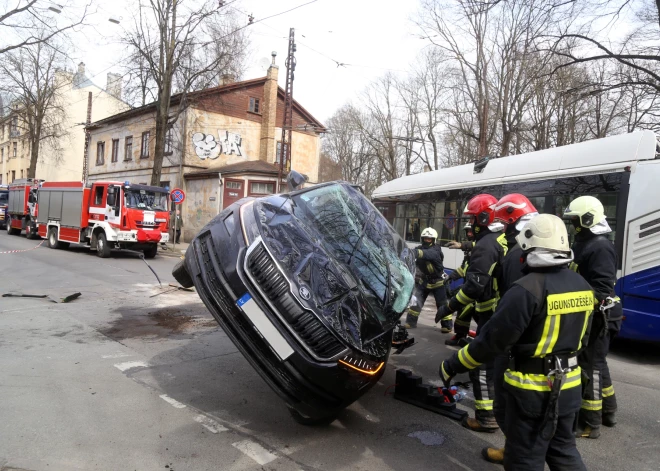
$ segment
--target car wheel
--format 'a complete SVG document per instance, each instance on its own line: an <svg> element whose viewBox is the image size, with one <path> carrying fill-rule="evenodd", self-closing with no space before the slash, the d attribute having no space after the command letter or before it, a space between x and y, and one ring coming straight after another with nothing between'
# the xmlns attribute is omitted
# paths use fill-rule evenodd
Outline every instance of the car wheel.
<svg viewBox="0 0 660 471"><path fill-rule="evenodd" d="M58 240L57 239L57 229L55 228L51 228L48 232L48 247L52 249L58 249L60 248L60 244Z"/></svg>
<svg viewBox="0 0 660 471"><path fill-rule="evenodd" d="M185 265L185 260L181 260L175 266L172 271L172 274L176 280L181 286L185 288L189 288L194 285L193 281Z"/></svg>
<svg viewBox="0 0 660 471"><path fill-rule="evenodd" d="M337 419L338 413L336 412L329 415L318 417L308 417L303 415L295 409L288 407L289 412L292 418L297 422L302 425L309 426L326 426L330 425L333 421Z"/></svg>
<svg viewBox="0 0 660 471"><path fill-rule="evenodd" d="M155 257L157 255L158 247L155 243L153 245L143 251L144 255L146 259L151 259Z"/></svg>
<svg viewBox="0 0 660 471"><path fill-rule="evenodd" d="M106 236L104 232L100 232L97 236L96 242L97 256L103 258L107 258L110 256L111 250L107 242Z"/></svg>

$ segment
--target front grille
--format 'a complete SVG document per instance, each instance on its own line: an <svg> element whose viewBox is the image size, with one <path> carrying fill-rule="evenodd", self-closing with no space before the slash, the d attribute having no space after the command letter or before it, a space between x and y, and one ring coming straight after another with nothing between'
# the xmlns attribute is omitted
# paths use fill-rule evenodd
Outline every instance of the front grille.
<svg viewBox="0 0 660 471"><path fill-rule="evenodd" d="M290 285L278 268L265 248L260 244L250 255L248 262L248 268L252 276L263 292L278 310L304 343L320 358L331 358L343 351L344 347L339 341L315 315L302 307L290 292Z"/></svg>

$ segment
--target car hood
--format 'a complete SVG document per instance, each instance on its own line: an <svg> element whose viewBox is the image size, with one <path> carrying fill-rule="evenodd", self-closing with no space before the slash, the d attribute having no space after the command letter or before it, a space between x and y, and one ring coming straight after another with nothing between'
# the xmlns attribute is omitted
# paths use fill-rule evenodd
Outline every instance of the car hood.
<svg viewBox="0 0 660 471"><path fill-rule="evenodd" d="M414 258L403 241L380 213L359 190L346 183L332 183L297 192L255 200L254 208L258 231L267 247L291 283L293 292L302 305L312 310L340 337L353 347L366 354L382 357L389 349L390 340L387 336L407 306L412 294Z"/></svg>

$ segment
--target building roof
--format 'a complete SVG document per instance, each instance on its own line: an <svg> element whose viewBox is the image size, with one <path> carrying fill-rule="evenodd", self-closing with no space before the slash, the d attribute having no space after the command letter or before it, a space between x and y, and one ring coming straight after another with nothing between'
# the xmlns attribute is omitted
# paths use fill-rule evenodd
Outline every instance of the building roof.
<svg viewBox="0 0 660 471"><path fill-rule="evenodd" d="M248 86L259 85L264 85L268 77L259 77L261 78L252 79L209 88L202 90L187 93L187 100L214 94L222 94ZM105 125L121 121L125 119L156 111L156 101L149 104L122 112L98 121L92 123L86 128L93 129ZM293 106L303 117L309 121L318 132L325 132L326 127L312 115L294 99ZM184 96L183 92L172 96L170 102L170 106L179 104ZM285 94L284 90L278 86L278 96L283 98Z"/></svg>
<svg viewBox="0 0 660 471"><path fill-rule="evenodd" d="M277 176L279 173L279 167L270 163L260 160L251 160L228 165L220 167L212 168L186 173L184 178L193 177L198 177L239 174L256 174Z"/></svg>

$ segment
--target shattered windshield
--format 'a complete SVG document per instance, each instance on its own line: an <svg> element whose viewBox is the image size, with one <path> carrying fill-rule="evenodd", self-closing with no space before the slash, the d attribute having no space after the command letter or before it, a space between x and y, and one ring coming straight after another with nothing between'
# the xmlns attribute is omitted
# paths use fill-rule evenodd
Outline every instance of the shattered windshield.
<svg viewBox="0 0 660 471"><path fill-rule="evenodd" d="M391 233L385 221L358 191L347 185L330 185L302 193L293 198L297 206L306 210L311 217L309 222L332 248L334 254L338 260L354 268L368 292L367 299L381 322L388 324L406 308L413 288L413 276L399 258Z"/></svg>
<svg viewBox="0 0 660 471"><path fill-rule="evenodd" d="M168 197L167 193L151 191L142 189L137 189L125 188L124 191L125 207L130 208L143 209L159 211L167 211Z"/></svg>

